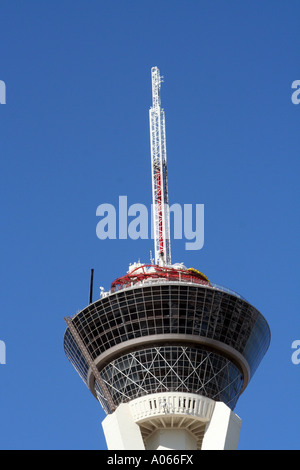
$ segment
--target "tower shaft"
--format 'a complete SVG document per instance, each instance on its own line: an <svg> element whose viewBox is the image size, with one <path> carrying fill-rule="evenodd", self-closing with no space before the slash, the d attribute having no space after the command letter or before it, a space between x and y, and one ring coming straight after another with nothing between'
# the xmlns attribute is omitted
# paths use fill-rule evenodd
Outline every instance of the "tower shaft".
<svg viewBox="0 0 300 470"><path fill-rule="evenodd" d="M161 106L160 90L162 81L159 70L156 66L151 69L152 83L152 106L149 111L150 133L151 155L152 183L153 215L154 236L155 264L164 266L171 264L170 227L169 204L168 191L167 168L166 138L165 121L165 114Z"/></svg>

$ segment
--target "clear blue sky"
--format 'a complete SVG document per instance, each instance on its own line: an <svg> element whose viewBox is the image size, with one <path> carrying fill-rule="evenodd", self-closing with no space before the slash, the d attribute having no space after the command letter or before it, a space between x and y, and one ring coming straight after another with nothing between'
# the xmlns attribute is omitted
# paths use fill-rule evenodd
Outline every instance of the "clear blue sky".
<svg viewBox="0 0 300 470"><path fill-rule="evenodd" d="M129 203L151 204L150 160L148 110L151 104L150 68L157 64L165 78L161 96L166 113L168 165L170 202L205 204L205 245L200 251L185 251L184 241L175 240L172 245L172 260L197 268L215 282L238 291L260 310L269 322L272 333L271 347L234 411L243 419L239 449L299 449L299 388L300 367L291 363L292 341L300 339L299 304L299 165L300 106L291 103L292 81L300 79L300 3L289 0L214 0L161 1L127 0L2 0L0 7L0 79L6 83L6 105L0 105L1 283L0 308L0 339L6 343L7 363L0 365L0 449L106 449L101 427L104 413L65 357L63 350L64 316L73 314L87 305L90 268L95 268L95 296L100 285L108 289L112 281L126 272L129 263L138 260L148 263L152 240L99 240L96 235L96 207L103 203L117 204L119 195L127 195Z"/></svg>

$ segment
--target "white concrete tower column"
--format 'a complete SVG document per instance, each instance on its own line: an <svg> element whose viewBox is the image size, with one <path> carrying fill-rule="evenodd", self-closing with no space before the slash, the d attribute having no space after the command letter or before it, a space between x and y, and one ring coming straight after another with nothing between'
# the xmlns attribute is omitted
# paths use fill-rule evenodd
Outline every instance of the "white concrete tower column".
<svg viewBox="0 0 300 470"><path fill-rule="evenodd" d="M149 395L133 400L128 403L119 405L115 412L107 416L102 423L108 450L233 450L237 449L241 424L240 418L225 404L196 394L175 392L167 392Z"/></svg>

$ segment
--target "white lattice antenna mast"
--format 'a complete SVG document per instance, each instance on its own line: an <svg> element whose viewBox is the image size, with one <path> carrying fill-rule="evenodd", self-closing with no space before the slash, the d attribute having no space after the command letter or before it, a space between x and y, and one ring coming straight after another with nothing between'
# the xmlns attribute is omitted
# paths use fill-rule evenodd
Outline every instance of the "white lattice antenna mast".
<svg viewBox="0 0 300 470"><path fill-rule="evenodd" d="M165 120L164 110L161 107L160 91L162 80L159 69L153 66L151 70L152 80L152 106L149 111L150 125L151 158L152 174L153 217L154 233L155 264L163 266L167 265L171 265L170 224L169 206L168 193L167 166L166 141Z"/></svg>

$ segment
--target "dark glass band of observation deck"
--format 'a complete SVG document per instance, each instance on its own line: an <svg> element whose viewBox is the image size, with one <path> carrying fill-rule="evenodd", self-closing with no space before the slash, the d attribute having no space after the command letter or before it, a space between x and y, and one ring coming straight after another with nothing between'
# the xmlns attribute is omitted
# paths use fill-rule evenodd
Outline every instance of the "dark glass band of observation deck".
<svg viewBox="0 0 300 470"><path fill-rule="evenodd" d="M243 378L239 369L229 360L223 356L214 352L199 348L173 345L156 346L149 347L126 354L114 360L101 370L101 376L111 394L111 398L116 407L120 404L152 393L175 392L180 392L198 394L224 403L233 410L242 390ZM95 394L105 410L109 408L108 404L104 397L103 391L97 382L95 382Z"/></svg>
<svg viewBox="0 0 300 470"><path fill-rule="evenodd" d="M243 385L240 391L242 393L248 384L250 379L250 369L248 364L244 357L233 348L219 341L204 337L192 335L168 333L154 335L144 336L128 340L114 346L109 349L96 358L94 362L98 370L103 370L109 364L115 360L128 354L140 350L144 348L168 346L174 346L179 345L186 348L192 347L203 350L214 352L226 358L239 369L243 380ZM95 396L96 394L94 386L95 382L95 378L91 369L89 368L86 381L89 388Z"/></svg>

